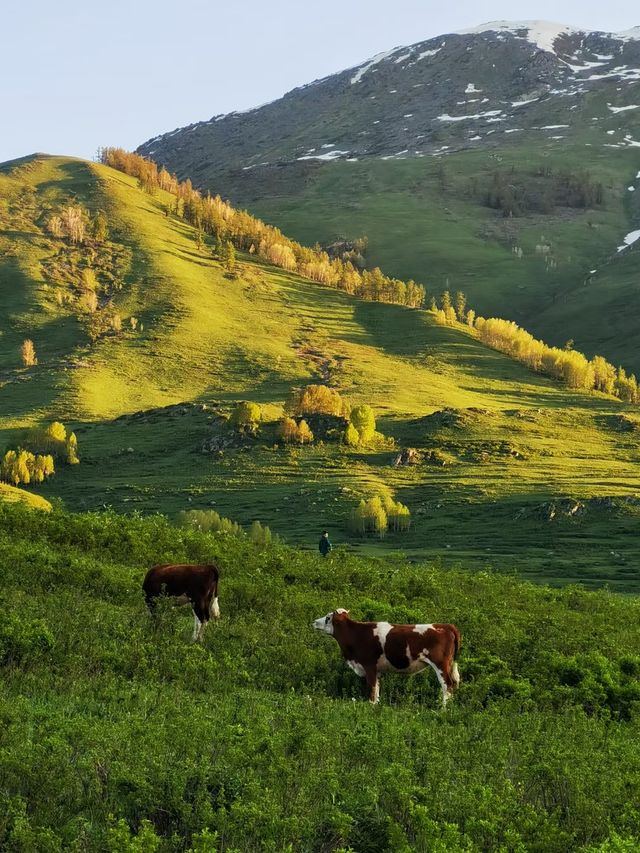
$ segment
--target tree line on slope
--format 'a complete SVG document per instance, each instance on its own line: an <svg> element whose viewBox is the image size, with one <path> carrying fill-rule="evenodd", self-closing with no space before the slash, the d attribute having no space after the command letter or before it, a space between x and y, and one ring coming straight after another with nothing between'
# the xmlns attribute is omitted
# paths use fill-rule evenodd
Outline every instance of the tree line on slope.
<svg viewBox="0 0 640 853"><path fill-rule="evenodd" d="M582 353L573 349L573 342L568 342L564 349L550 346L538 339L512 321L496 318L484 318L476 315L475 310L466 308L467 302L465 294L458 290L453 300L449 291L444 291L438 300L434 297L431 301L431 310L437 322L443 325L465 324L476 333L479 340L491 347L504 353L535 371L558 379L570 388L579 390L598 391L616 396L624 402L636 404L640 403L640 391L635 374L628 374L623 367L616 368L602 356L596 355L590 360Z"/></svg>
<svg viewBox="0 0 640 853"><path fill-rule="evenodd" d="M219 196L204 195L193 187L189 178L181 182L164 168L143 157L120 148L107 147L101 150L100 159L102 163L137 178L141 188L151 194L159 188L175 196L174 212L198 230L215 237L219 241L229 241L238 249L251 253L278 267L367 300L399 304L414 308L423 307L426 289L412 280L406 282L386 275L377 267L371 270L360 270L349 260L345 261L317 248L306 247L282 234L278 228L267 224L243 210L237 210Z"/></svg>
<svg viewBox="0 0 640 853"><path fill-rule="evenodd" d="M258 255L272 264L368 300L422 307L425 297L425 288L410 280L406 282L386 276L380 269L358 270L352 263L329 257L326 252L305 247L245 211L238 211L218 196L202 196L187 179L181 182L164 168L143 157L120 148L103 148L100 154L102 163L137 178L142 189L150 193L160 188L176 196L175 211L196 228L214 236L218 243L225 241L238 248ZM476 317L475 311L466 308L466 296L459 290L453 300L447 290L440 297L440 308L433 297L431 307L437 321L445 324L464 323L474 330L483 342L523 363L532 369L558 379L571 388L600 391L616 396L625 402L640 403L640 392L636 378L621 367L616 368L600 355L590 359L571 347L563 349L548 346L512 321L495 318ZM574 186L567 177L567 186Z"/></svg>

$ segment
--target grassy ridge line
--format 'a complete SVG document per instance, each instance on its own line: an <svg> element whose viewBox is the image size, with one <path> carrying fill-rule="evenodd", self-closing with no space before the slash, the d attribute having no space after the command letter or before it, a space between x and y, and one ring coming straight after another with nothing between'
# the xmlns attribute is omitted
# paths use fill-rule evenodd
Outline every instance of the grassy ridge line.
<svg viewBox="0 0 640 853"><path fill-rule="evenodd" d="M519 583L510 578L334 554L326 561L280 546L261 551L231 537L212 537L173 528L162 518L126 518L112 514L36 514L17 507L0 507L4 607L0 612L0 783L0 846L8 850L62 850L81 843L84 851L223 851L338 850L459 853L486 850L594 851L615 833L637 844L640 676L640 659L630 651L639 643L638 601L572 587L561 591ZM428 676L384 678L382 707L372 708L362 698L362 685L340 659L336 645L311 630L310 620L339 605L350 607L354 616L399 621L455 621L464 632L460 664L464 683L446 715L437 710L437 683ZM181 609L165 608L154 631L139 588L146 567L154 562L212 559L222 564L222 623L207 630L203 647L188 644L191 618Z"/></svg>

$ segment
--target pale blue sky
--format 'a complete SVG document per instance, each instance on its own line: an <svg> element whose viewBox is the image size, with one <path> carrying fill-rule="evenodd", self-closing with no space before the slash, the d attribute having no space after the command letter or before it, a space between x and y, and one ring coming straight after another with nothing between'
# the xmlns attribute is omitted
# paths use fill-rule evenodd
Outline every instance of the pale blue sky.
<svg viewBox="0 0 640 853"><path fill-rule="evenodd" d="M616 32L640 24L640 7L636 0L449 0L317 0L311 3L300 0L227 0L153 0L3 0L0 37L0 161L38 151L92 157L100 145L121 145L131 149L154 135L234 109L245 109L273 99L294 87L358 63L380 51L493 20L541 19Z"/></svg>

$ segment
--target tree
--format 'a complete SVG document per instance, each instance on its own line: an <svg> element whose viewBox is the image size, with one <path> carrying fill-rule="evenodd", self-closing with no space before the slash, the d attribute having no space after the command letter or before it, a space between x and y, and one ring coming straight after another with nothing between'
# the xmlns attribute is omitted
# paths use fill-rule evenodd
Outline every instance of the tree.
<svg viewBox="0 0 640 853"><path fill-rule="evenodd" d="M227 241L225 245L224 256L224 260L223 262L226 269L230 272L234 272L236 267L236 253L234 245L231 241Z"/></svg>
<svg viewBox="0 0 640 853"><path fill-rule="evenodd" d="M242 401L237 404L232 413L230 419L230 423L241 431L249 431L253 433L257 430L258 426L262 419L262 411L259 405L250 401Z"/></svg>
<svg viewBox="0 0 640 853"><path fill-rule="evenodd" d="M344 433L343 440L346 445L352 447L356 447L360 442L360 435L358 431L352 423L350 422L347 426Z"/></svg>
<svg viewBox="0 0 640 853"><path fill-rule="evenodd" d="M298 428L295 420L290 417L283 417L278 423L276 429L276 437L284 443L291 443L296 441Z"/></svg>
<svg viewBox="0 0 640 853"><path fill-rule="evenodd" d="M74 465L80 462L77 451L77 438L74 432L71 432L68 436L66 442L66 457L68 465Z"/></svg>
<svg viewBox="0 0 640 853"><path fill-rule="evenodd" d="M25 339L22 344L21 349L21 356L22 362L25 367L29 367L37 365L38 362L34 345L32 339Z"/></svg>
<svg viewBox="0 0 640 853"><path fill-rule="evenodd" d="M303 418L298 425L297 432L297 440L300 444L311 443L314 437L312 431L307 423Z"/></svg>
<svg viewBox="0 0 640 853"><path fill-rule="evenodd" d="M376 424L374 415L370 406L363 404L352 409L350 419L353 426L357 430L359 438L359 443L364 444L370 441L375 436Z"/></svg>
<svg viewBox="0 0 640 853"><path fill-rule="evenodd" d="M349 415L350 407L347 401L343 400L337 390L324 385L309 385L302 389L297 389L291 393L287 406L290 412L297 415L322 414L345 417Z"/></svg>
<svg viewBox="0 0 640 853"><path fill-rule="evenodd" d="M93 236L97 243L104 243L108 237L108 223L107 218L103 211L99 210L95 218L93 224Z"/></svg>
<svg viewBox="0 0 640 853"><path fill-rule="evenodd" d="M463 323L465 319L465 312L467 299L465 294L461 291L457 291L455 295L455 309L458 321Z"/></svg>
<svg viewBox="0 0 640 853"><path fill-rule="evenodd" d="M257 519L251 525L249 531L249 537L253 543L259 546L264 547L268 546L272 540L272 534L269 527L261 524Z"/></svg>
<svg viewBox="0 0 640 853"><path fill-rule="evenodd" d="M445 290L441 296L441 308L446 314L448 310L452 307L451 302L450 294L448 290Z"/></svg>

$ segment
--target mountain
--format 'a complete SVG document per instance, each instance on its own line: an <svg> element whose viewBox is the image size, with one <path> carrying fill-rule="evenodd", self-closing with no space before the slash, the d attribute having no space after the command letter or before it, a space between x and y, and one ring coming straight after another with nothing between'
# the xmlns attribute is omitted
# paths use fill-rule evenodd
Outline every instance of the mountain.
<svg viewBox="0 0 640 853"><path fill-rule="evenodd" d="M599 351L640 371L640 350L634 320L639 266L636 240L640 226L640 96L640 27L621 33L592 32L541 22L498 22L387 51L353 68L296 89L272 103L246 112L217 116L144 142L139 151L201 186L246 206L304 242L329 244L337 239L370 238L367 262L393 274L422 281L433 291L462 288L482 313L509 316L558 346L570 338L591 354Z"/></svg>
<svg viewBox="0 0 640 853"><path fill-rule="evenodd" d="M639 119L634 101L640 79L640 27L618 34L584 31L543 22L498 22L384 52L357 66L294 90L274 102L244 112L219 115L149 140L137 150L204 186L231 170L254 171L295 163L300 174L312 164L337 160L434 156L446 151L500 147L506 134L531 132L537 141L573 137L585 124L599 141L620 148L640 145L633 135ZM614 116L624 113L629 132L605 138ZM591 129L589 122L605 122Z"/></svg>
<svg viewBox="0 0 640 853"><path fill-rule="evenodd" d="M77 435L80 465L60 465L53 478L28 490L77 510L111 506L120 511L163 512L173 517L182 510L214 510L247 526L258 518L290 541L315 547L319 527L329 526L334 543L383 552L398 549L413 556L436 555L446 563L518 569L531 577L561 582L578 579L630 591L638 587L633 567L640 557L635 529L640 511L638 470L640 422L635 408L609 396L573 391L485 346L466 325L440 326L430 312L362 300L267 264L251 253L239 252L235 274L212 256L213 244L173 212L175 197L164 191L143 192L135 178L97 163L39 155L0 166L0 401L0 451L25 442L25 430L57 419ZM355 405L371 405L382 438L367 446L348 448L318 422L316 440L311 445L282 447L275 430L293 388L326 382ZM353 536L348 522L359 501L378 495L394 497L412 510L410 531L373 542ZM235 434L226 419L241 399L260 404L264 418L256 436ZM60 235L57 217L69 209L85 211L84 243ZM32 339L39 363L24 367L19 358L24 339ZM98 212L103 211L102 235L97 237Z"/></svg>

